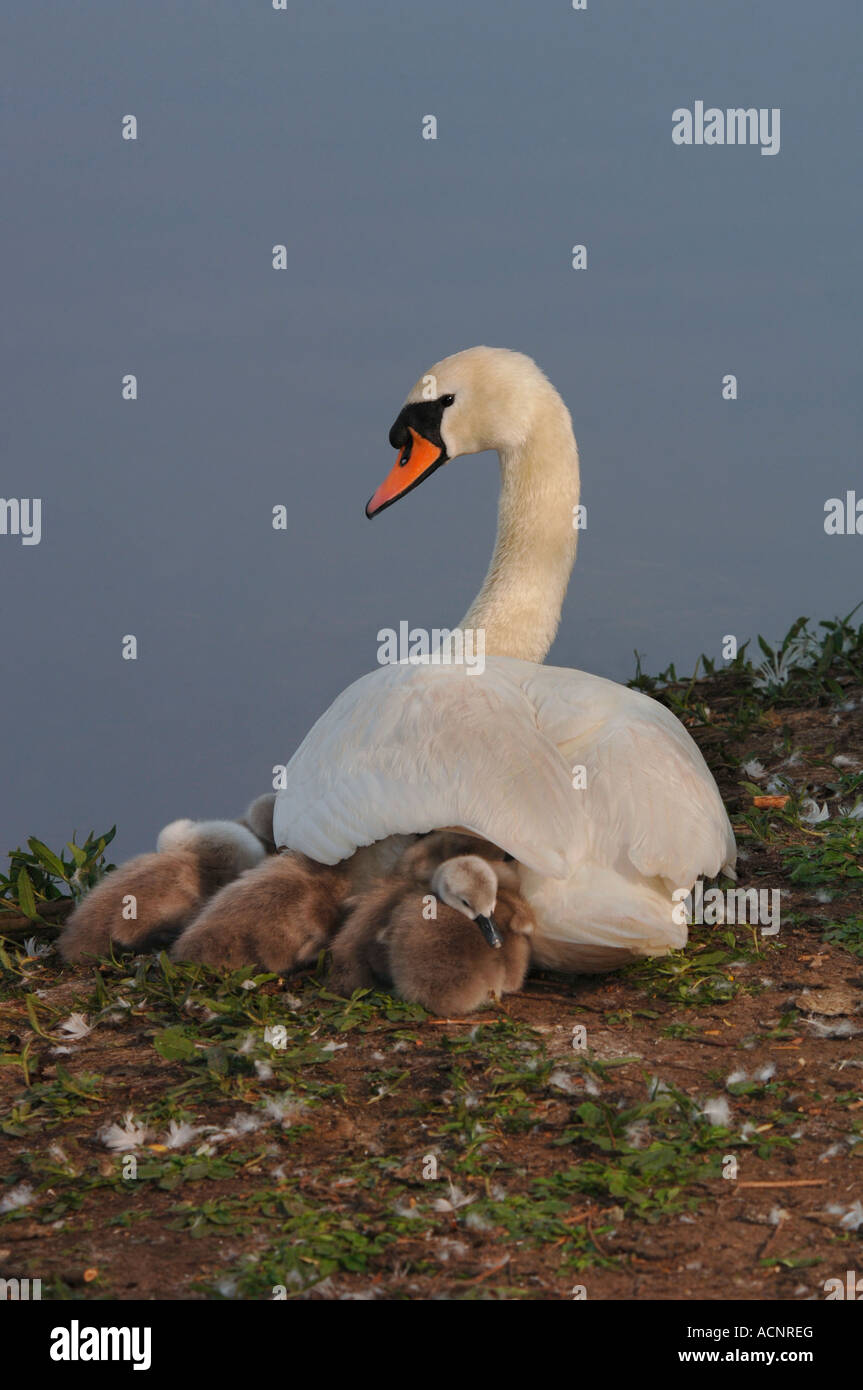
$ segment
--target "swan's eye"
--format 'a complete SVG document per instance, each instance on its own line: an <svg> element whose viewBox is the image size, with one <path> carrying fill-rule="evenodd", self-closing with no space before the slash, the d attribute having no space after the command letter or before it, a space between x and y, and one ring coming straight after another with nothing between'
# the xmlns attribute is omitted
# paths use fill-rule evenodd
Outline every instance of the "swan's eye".
<svg viewBox="0 0 863 1390"><path fill-rule="evenodd" d="M443 406L446 407L451 405L454 403L455 397L453 394L448 394L440 398Z"/></svg>

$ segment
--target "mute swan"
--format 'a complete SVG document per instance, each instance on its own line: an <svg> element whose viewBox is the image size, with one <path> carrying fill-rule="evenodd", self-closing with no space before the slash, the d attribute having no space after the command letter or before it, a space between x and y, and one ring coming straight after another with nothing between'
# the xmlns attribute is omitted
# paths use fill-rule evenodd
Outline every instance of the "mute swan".
<svg viewBox="0 0 863 1390"><path fill-rule="evenodd" d="M516 891L500 886L492 863L476 855L465 855L445 860L435 868L431 879L434 913L431 917L429 897L403 880L400 890L387 881L362 896L332 946L331 988L348 995L358 988L392 986L397 994L440 1015L473 1011L491 998L521 988L530 959L529 937L534 928L533 914Z"/></svg>
<svg viewBox="0 0 863 1390"><path fill-rule="evenodd" d="M319 719L292 758L273 814L275 841L331 865L356 854L365 867L392 857L392 837L455 824L483 836L519 860L522 890L538 918L532 953L538 964L576 971L612 969L626 961L685 945L687 927L674 921L672 892L723 871L733 876L737 847L714 780L693 740L672 713L647 696L586 672L541 666L554 637L576 550L575 510L579 500L578 456L569 413L554 387L529 357L503 349L476 347L440 361L416 383L389 434L397 461L365 509L374 517L455 456L497 449L502 474L497 537L487 577L460 627L485 631L486 662L482 674L450 664L383 666L349 686Z"/></svg>
<svg viewBox="0 0 863 1390"><path fill-rule="evenodd" d="M181 934L172 948L173 959L237 968L250 964L285 973L314 959L328 943L342 916L341 904L350 887L346 872L310 860L299 854L285 853L274 856L226 886L205 905L202 912Z"/></svg>
<svg viewBox="0 0 863 1390"><path fill-rule="evenodd" d="M163 828L157 839L157 852L138 856L104 877L84 898L69 919L58 943L61 956L71 962L107 953L113 943L124 949L151 950L167 945L197 913L207 898L243 871L258 864L268 852L265 840L250 828L258 823L266 835L266 821L271 820L274 797L271 793L253 801L243 822L178 820Z"/></svg>

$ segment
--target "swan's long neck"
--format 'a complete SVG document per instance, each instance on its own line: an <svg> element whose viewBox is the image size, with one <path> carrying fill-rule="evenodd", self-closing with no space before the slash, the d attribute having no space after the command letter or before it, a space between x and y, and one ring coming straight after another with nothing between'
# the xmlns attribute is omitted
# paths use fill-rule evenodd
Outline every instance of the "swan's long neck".
<svg viewBox="0 0 863 1390"><path fill-rule="evenodd" d="M491 563L483 584L461 624L462 628L485 629L485 652L542 663L554 639L576 551L575 511L579 501L579 471L578 456L569 413L551 386L533 428L521 447L500 449L501 479L497 535Z"/></svg>

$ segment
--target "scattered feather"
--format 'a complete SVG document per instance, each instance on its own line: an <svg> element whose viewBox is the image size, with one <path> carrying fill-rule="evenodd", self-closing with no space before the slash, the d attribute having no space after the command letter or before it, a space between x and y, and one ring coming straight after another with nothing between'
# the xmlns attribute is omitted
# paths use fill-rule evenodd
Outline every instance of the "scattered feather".
<svg viewBox="0 0 863 1390"><path fill-rule="evenodd" d="M731 1122L731 1112L729 1103L725 1097L719 1096L708 1099L705 1103L701 1112L713 1126L728 1128Z"/></svg>
<svg viewBox="0 0 863 1390"><path fill-rule="evenodd" d="M803 1020L809 1025L816 1037L823 1038L846 1038L855 1036L863 1030L850 1019L834 1019L829 1022L813 1018L807 1018Z"/></svg>
<svg viewBox="0 0 863 1390"><path fill-rule="evenodd" d="M410 1198L403 1196L396 1201L393 1206L393 1211L395 1215L404 1219L418 1219L422 1214L415 1203L411 1202Z"/></svg>
<svg viewBox="0 0 863 1390"><path fill-rule="evenodd" d="M142 1147L146 1142L149 1135L149 1130L145 1124L136 1120L132 1111L128 1111L122 1118L122 1125L116 1122L103 1126L99 1132L99 1137L106 1148L116 1151L126 1151Z"/></svg>
<svg viewBox="0 0 863 1390"><path fill-rule="evenodd" d="M272 1120L279 1122L284 1129L290 1128L293 1124L304 1121L310 1113L310 1107L304 1102L291 1095L287 1094L281 1097L274 1097L268 1100L263 1112Z"/></svg>
<svg viewBox="0 0 863 1390"><path fill-rule="evenodd" d="M433 1243L432 1248L438 1259L442 1262L448 1262L452 1256L459 1258L468 1253L468 1246L463 1242L455 1239L444 1237Z"/></svg>
<svg viewBox="0 0 863 1390"><path fill-rule="evenodd" d="M450 1184L449 1197L436 1199L433 1204L433 1209L440 1212L454 1212L476 1201L476 1194L466 1194L454 1184Z"/></svg>
<svg viewBox="0 0 863 1390"><path fill-rule="evenodd" d="M464 1222L466 1228L480 1232L486 1232L493 1229L493 1222L477 1210L467 1212Z"/></svg>
<svg viewBox="0 0 863 1390"><path fill-rule="evenodd" d="M863 1227L863 1204L858 1198L847 1210L840 1205L834 1203L827 1206L826 1210L830 1214L840 1216L839 1225L840 1229L851 1231L856 1231Z"/></svg>
<svg viewBox="0 0 863 1390"><path fill-rule="evenodd" d="M36 959L49 955L53 953L54 947L49 943L40 941L35 937L28 937L24 944L25 956Z"/></svg>
<svg viewBox="0 0 863 1390"><path fill-rule="evenodd" d="M70 1017L59 1024L59 1029L67 1035L71 1040L80 1040L87 1036L93 1030L85 1015L78 1013L73 1013Z"/></svg>
<svg viewBox="0 0 863 1390"><path fill-rule="evenodd" d="M4 1214L30 1205L34 1199L33 1188L28 1182L21 1182L7 1191L0 1201L0 1214Z"/></svg>
<svg viewBox="0 0 863 1390"><path fill-rule="evenodd" d="M639 1119L628 1126L625 1131L626 1140L632 1148L639 1149L646 1147L650 1140L650 1133L649 1124L646 1119Z"/></svg>
<svg viewBox="0 0 863 1390"><path fill-rule="evenodd" d="M568 1094L573 1094L582 1089L576 1085L570 1073L563 1068L558 1068L550 1074L548 1084L558 1090Z"/></svg>
<svg viewBox="0 0 863 1390"><path fill-rule="evenodd" d="M169 1149L180 1149L189 1144L201 1134L206 1132L206 1127L197 1127L187 1123L170 1120L167 1134L162 1142Z"/></svg>
<svg viewBox="0 0 863 1390"><path fill-rule="evenodd" d="M217 1131L210 1135L210 1141L214 1143L222 1142L227 1138L233 1138L256 1132L265 1122L263 1116L245 1112L236 1112L228 1124L223 1130Z"/></svg>

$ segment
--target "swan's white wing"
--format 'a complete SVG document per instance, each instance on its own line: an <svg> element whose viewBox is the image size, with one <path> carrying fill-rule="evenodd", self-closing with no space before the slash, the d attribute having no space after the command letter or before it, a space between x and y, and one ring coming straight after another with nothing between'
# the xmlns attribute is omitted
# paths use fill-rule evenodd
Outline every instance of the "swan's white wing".
<svg viewBox="0 0 863 1390"><path fill-rule="evenodd" d="M487 838L539 873L563 878L579 865L585 841L581 807L565 764L553 743L538 728L533 708L508 666L524 667L527 663L488 660L483 674L469 674L463 666L385 666L349 686L317 722L288 765L285 788L277 797L274 815L275 843L303 852L325 864L340 861L362 846L398 833L415 833L457 823Z"/></svg>
<svg viewBox="0 0 863 1390"><path fill-rule="evenodd" d="M536 713L538 728L558 746L568 765L582 764L586 770L582 827L589 841L588 856L593 863L621 867L621 854L646 878L660 877L673 886L688 887L700 876L714 877L723 867L733 868L737 854L733 832L714 780L691 736L670 711L647 696L586 673L519 663L525 669L522 687Z"/></svg>
<svg viewBox="0 0 863 1390"><path fill-rule="evenodd" d="M465 667L385 666L349 686L315 725L288 766L286 789L277 798L274 823L276 841L329 864L348 857L359 847L393 836L459 823L498 844L536 874L562 879L584 867L614 870L625 884L634 873L681 888L735 863L735 840L715 783L697 747L679 721L655 700L585 673L492 656L482 674L468 674ZM582 887L551 913L565 932L564 909L577 920ZM626 914L626 935L634 934L647 906L636 897ZM574 789L571 772L579 763L586 768L586 788Z"/></svg>
<svg viewBox="0 0 863 1390"><path fill-rule="evenodd" d="M597 746L591 759L596 795L590 802L593 837L625 846L630 863L645 877L662 877L673 887L690 887L698 876L715 877L725 865L732 869L737 855L733 834L718 791L695 745L681 749L666 729L646 719L609 729L607 737ZM599 795L599 788L608 789L610 797Z"/></svg>

